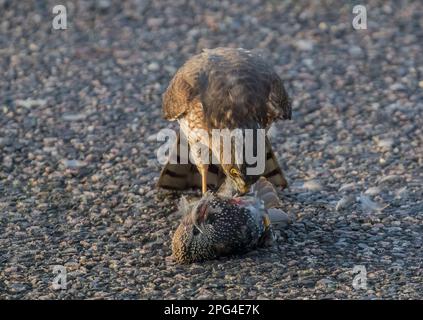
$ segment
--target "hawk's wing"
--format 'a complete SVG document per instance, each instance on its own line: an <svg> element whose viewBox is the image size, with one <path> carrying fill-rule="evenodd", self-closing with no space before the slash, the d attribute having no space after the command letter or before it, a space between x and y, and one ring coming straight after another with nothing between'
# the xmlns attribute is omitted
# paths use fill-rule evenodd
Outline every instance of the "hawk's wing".
<svg viewBox="0 0 423 320"><path fill-rule="evenodd" d="M162 170L158 181L157 186L161 188L183 190L191 188L201 188L202 184L201 176L196 166L189 161L188 153L182 154L180 144L182 132L180 132L177 137L177 141L172 148L169 159L176 158L179 163L173 164L168 161ZM207 179L208 187L218 188L224 182L225 175L220 166L211 163L208 167ZM184 135L182 139L187 139ZM188 146L188 151L189 153L189 144Z"/></svg>
<svg viewBox="0 0 423 320"><path fill-rule="evenodd" d="M180 117L189 110L192 103L200 101L202 105L205 117L210 128L264 128L270 125L275 119L291 119L291 105L287 94L279 77L274 71L261 57L243 49L218 48L211 50L206 50L188 60L176 73L163 97L163 109L164 117L169 120L174 120Z"/></svg>
<svg viewBox="0 0 423 320"><path fill-rule="evenodd" d="M187 156L180 153L180 135L178 135L177 140L171 151L174 156L176 153L176 159L178 159L178 164L167 163L162 170L158 181L157 186L162 188L182 190L192 188L200 188L202 184L201 176L197 169L198 168L184 157ZM265 169L262 175L269 181L275 185L284 188L288 187L288 184L283 174L275 155L274 155L271 144L266 136L265 149ZM225 175L220 166L213 164L208 166L207 180L208 182L208 187L219 188L225 180Z"/></svg>
<svg viewBox="0 0 423 320"><path fill-rule="evenodd" d="M283 119L281 120L291 119L292 113L291 101L286 92L281 79L275 72L272 72L271 81L271 89L269 94L268 103L268 113L269 111L268 119L269 123L270 123L277 119Z"/></svg>
<svg viewBox="0 0 423 320"><path fill-rule="evenodd" d="M198 79L201 69L204 64L204 57L200 54L189 59L175 74L163 96L163 101L162 105L164 118L171 121L180 118L183 114L187 112L190 107L190 104L196 99L198 99Z"/></svg>

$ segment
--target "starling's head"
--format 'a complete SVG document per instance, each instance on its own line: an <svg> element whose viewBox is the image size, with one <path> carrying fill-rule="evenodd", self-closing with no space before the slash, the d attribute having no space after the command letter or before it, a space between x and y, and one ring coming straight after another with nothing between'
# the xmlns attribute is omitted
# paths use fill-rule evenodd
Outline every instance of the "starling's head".
<svg viewBox="0 0 423 320"><path fill-rule="evenodd" d="M255 220L250 211L234 202L229 198L223 198L208 191L200 200L190 203L183 199L180 206L180 210L184 215L180 224L174 234L172 241L172 250L174 258L181 263L186 263L210 259L244 250L258 241L260 234L260 228L258 228Z"/></svg>
<svg viewBox="0 0 423 320"><path fill-rule="evenodd" d="M179 210L183 217L179 226L175 232L172 241L172 249L174 257L177 261L183 263L203 260L213 258L216 254L215 242L220 238L216 234L217 230L213 225L213 216L220 211L210 204L215 197L209 190L200 200L189 203L183 196L179 206Z"/></svg>
<svg viewBox="0 0 423 320"><path fill-rule="evenodd" d="M188 203L185 198L182 198L179 208L180 212L184 215L182 222L185 226L192 226L194 230L193 231L194 234L203 233L203 227L211 208L208 204L213 198L213 194L209 191L203 195L201 199L197 201L192 203Z"/></svg>
<svg viewBox="0 0 423 320"><path fill-rule="evenodd" d="M214 206L213 204L216 203L216 197L210 190L203 195L201 199L189 203L183 196L180 202L179 211L183 216L181 225L189 236L190 240L195 238L198 240L208 236L208 233L213 222L214 215L219 213L221 209Z"/></svg>

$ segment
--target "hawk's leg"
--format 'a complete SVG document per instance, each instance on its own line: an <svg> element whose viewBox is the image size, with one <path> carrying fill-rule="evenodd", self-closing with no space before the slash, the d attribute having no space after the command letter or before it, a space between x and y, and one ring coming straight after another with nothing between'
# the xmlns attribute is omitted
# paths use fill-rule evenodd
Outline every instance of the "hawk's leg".
<svg viewBox="0 0 423 320"><path fill-rule="evenodd" d="M207 180L208 168L208 164L201 164L197 166L200 172L202 179L202 194L205 194L207 191Z"/></svg>

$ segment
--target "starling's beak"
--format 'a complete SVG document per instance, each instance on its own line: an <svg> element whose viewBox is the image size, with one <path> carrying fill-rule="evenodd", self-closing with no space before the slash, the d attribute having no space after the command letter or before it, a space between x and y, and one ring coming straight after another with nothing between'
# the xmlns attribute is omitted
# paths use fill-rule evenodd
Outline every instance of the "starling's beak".
<svg viewBox="0 0 423 320"><path fill-rule="evenodd" d="M191 220L195 227L201 232L202 232L200 226L201 225L206 221L209 211L209 201L211 193L208 192L200 199L192 210Z"/></svg>
<svg viewBox="0 0 423 320"><path fill-rule="evenodd" d="M200 223L204 222L207 216L208 212L208 205L207 201L203 201L205 202L202 202L198 209L197 216L199 218L197 218Z"/></svg>

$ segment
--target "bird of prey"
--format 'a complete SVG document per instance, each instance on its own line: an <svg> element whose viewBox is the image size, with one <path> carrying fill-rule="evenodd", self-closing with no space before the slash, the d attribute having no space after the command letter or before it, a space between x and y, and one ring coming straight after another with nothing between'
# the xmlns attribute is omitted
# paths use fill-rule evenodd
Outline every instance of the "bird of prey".
<svg viewBox="0 0 423 320"><path fill-rule="evenodd" d="M205 49L203 52L190 58L175 74L163 96L163 110L164 118L171 121L177 120L181 126L177 141L172 152L177 153L177 158L181 159L180 150L177 145L183 137L187 139L189 146L199 142L209 147L210 139L195 133L198 128L210 133L214 129L263 129L268 130L271 124L278 119L291 119L291 103L280 78L269 64L259 55L244 49L224 48ZM233 183L240 195L246 193L251 185L261 176L265 176L274 184L283 188L287 186L287 182L280 168L267 136L264 143L265 169L261 175L247 175L246 170L247 166L245 162L236 161L233 156L229 163L221 161L219 165L207 163L194 154L194 161L187 164L177 164L167 163L161 173L158 183L159 187L182 190L193 187L201 187L203 194L207 191L210 186L217 188L222 184L226 176ZM217 159L222 160L222 147L219 151L211 148L211 152ZM232 144L232 155L236 152ZM258 145L253 145L255 151Z"/></svg>
<svg viewBox="0 0 423 320"><path fill-rule="evenodd" d="M172 239L172 250L174 259L179 263L187 263L198 262L232 254L242 253L254 248L271 244L273 238L272 229L286 226L290 221L290 217L280 209L281 203L272 184L262 177L252 186L250 193L240 197L228 197L208 191L200 200L190 203L182 198L179 210L184 216Z"/></svg>

